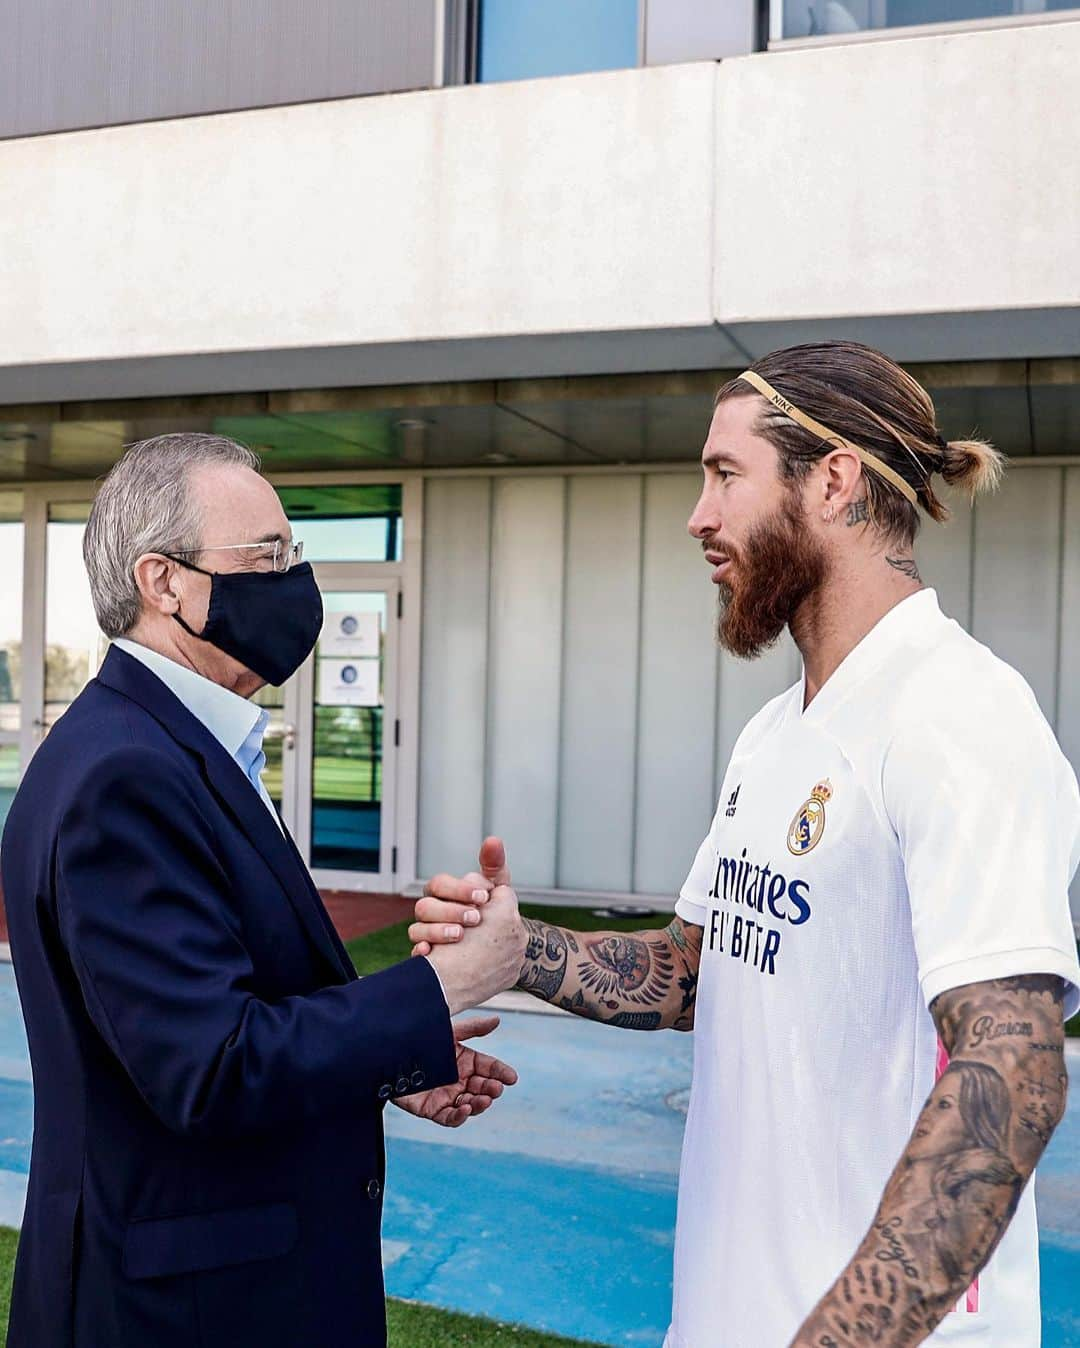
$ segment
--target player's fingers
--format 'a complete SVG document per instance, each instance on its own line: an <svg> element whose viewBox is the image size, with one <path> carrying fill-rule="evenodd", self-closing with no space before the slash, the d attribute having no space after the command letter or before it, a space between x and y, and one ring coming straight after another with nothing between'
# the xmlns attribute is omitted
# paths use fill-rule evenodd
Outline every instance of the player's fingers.
<svg viewBox="0 0 1080 1348"><path fill-rule="evenodd" d="M479 886L464 879L444 874L440 874L429 880L424 887L424 894L446 900L465 903L471 903L473 891L483 889L486 897L487 887L486 881Z"/></svg>
<svg viewBox="0 0 1080 1348"><path fill-rule="evenodd" d="M431 945L426 941L421 941L413 946L411 953L411 957L425 957L431 953Z"/></svg>
<svg viewBox="0 0 1080 1348"><path fill-rule="evenodd" d="M477 896L476 901L481 902L485 901L493 886L491 881L481 873L473 871L462 877L462 883L471 885L474 890L484 895L483 900Z"/></svg>
<svg viewBox="0 0 1080 1348"><path fill-rule="evenodd" d="M426 896L418 900L415 906L414 915L417 921L430 923L439 922L449 922L460 925L469 926L480 925L481 913L477 907Z"/></svg>
<svg viewBox="0 0 1080 1348"><path fill-rule="evenodd" d="M434 945L451 944L460 941L464 933L464 928L457 924L434 924L415 922L408 928L408 938L415 946L425 942Z"/></svg>

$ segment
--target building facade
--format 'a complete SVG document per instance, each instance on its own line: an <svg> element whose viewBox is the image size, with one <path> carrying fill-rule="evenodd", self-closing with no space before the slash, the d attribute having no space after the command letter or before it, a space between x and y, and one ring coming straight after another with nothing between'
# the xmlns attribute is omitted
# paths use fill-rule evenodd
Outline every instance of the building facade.
<svg viewBox="0 0 1080 1348"><path fill-rule="evenodd" d="M181 7L17 2L0 19L0 455L0 811L36 746L102 658L78 551L95 482L131 440L169 429L215 430L257 447L324 587L329 620L317 653L286 687L259 695L273 713L268 783L321 882L373 890L406 888L437 869L467 866L484 832L502 833L523 888L595 903L600 896L671 901L708 824L728 751L747 716L799 673L790 643L751 665L728 660L714 646L715 592L686 527L715 386L768 349L840 334L885 348L931 388L948 435L987 434L1014 460L1003 491L942 527L926 524L916 552L944 607L1026 675L1073 762L1080 769L1080 221L1080 9L1028 0L778 0L771 6L698 0L414 0L206 1Z"/></svg>

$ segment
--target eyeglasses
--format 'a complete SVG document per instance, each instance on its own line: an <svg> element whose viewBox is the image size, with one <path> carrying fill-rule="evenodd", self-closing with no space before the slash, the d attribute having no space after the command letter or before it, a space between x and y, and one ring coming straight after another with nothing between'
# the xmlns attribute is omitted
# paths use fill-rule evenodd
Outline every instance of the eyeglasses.
<svg viewBox="0 0 1080 1348"><path fill-rule="evenodd" d="M213 551L236 551L246 554L253 559L255 565L269 563L273 571L281 573L289 571L291 567L301 561L304 546L302 541L287 543L280 539L265 542L219 545L212 547L174 551L176 556L191 556Z"/></svg>

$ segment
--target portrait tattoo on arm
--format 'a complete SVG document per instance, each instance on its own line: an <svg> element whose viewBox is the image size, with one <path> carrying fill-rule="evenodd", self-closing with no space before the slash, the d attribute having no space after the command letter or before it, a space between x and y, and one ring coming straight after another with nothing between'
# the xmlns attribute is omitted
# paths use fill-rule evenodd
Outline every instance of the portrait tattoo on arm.
<svg viewBox="0 0 1080 1348"><path fill-rule="evenodd" d="M957 1303L994 1252L1015 1211L1024 1188L1064 1111L1067 1086L1063 1021L1064 981L1051 975L1028 975L969 985L941 994L930 1008L950 1062L927 1099L908 1144L887 1185L870 1230L851 1261L797 1335L792 1348L852 1348L869 1343L885 1348L910 1348L923 1342Z"/></svg>
<svg viewBox="0 0 1080 1348"><path fill-rule="evenodd" d="M663 931L632 933L576 933L529 919L524 920L528 935L526 953L517 987L569 1011L627 1029L692 1028L701 948L702 929L687 925L677 918Z"/></svg>

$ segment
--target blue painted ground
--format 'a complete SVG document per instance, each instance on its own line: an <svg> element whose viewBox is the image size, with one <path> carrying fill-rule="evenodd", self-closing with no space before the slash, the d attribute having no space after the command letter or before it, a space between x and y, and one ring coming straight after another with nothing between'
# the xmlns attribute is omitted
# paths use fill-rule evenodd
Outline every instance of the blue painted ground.
<svg viewBox="0 0 1080 1348"><path fill-rule="evenodd" d="M523 1082L486 1116L452 1133L419 1123L395 1109L387 1110L389 1168L384 1245L390 1294L517 1322L621 1348L660 1345L668 1318L678 1159L691 1064L689 1036L634 1034L548 1016L511 1013L486 1044L520 1069ZM1039 1170L1038 1191L1041 1233L1044 1348L1080 1348L1080 1084L1072 1093L1069 1112ZM10 965L0 964L0 1224L20 1224L32 1127L32 1097L25 1039ZM1070 1075L1080 1083L1079 1045L1070 1048Z"/></svg>

